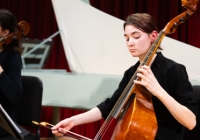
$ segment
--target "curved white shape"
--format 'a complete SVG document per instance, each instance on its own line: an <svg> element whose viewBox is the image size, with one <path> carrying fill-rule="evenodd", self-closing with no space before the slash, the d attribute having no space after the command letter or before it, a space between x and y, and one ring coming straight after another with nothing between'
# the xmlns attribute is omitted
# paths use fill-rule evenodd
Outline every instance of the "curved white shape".
<svg viewBox="0 0 200 140"><path fill-rule="evenodd" d="M138 59L132 57L126 48L126 44L125 40L123 36L123 21L107 14L79 0L52 0L53 5L59 29L61 32L61 36L66 56L69 63L69 66L72 72L83 73L109 74L114 75L123 75L124 71L130 67L131 65L135 64ZM161 45L166 49L162 52L165 56L176 61L176 62L184 64L187 68L188 73L190 79L197 79L200 75L200 65L198 65L200 58L200 49L196 48L192 46L170 38L165 36Z"/></svg>

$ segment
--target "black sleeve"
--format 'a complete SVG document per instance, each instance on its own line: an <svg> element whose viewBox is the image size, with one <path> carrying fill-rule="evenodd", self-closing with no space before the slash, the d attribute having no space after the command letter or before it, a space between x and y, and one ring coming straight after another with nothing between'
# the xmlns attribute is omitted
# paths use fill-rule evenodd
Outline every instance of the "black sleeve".
<svg viewBox="0 0 200 140"><path fill-rule="evenodd" d="M0 87L3 93L9 101L13 104L15 104L20 98L21 92L22 92L21 75L21 70L22 66L21 59L20 55L16 54L17 53L12 53L12 55L8 55L4 60L4 61L1 65L4 71L0 74Z"/></svg>
<svg viewBox="0 0 200 140"><path fill-rule="evenodd" d="M192 98L193 90L192 86L188 78L188 77L185 66L178 64L179 65L175 65L172 67L171 74L173 76L169 77L171 78L169 85L170 83L171 90L174 89L172 93L173 93L174 99L175 99L181 104L185 106L189 109L196 115L198 114L198 109L196 103Z"/></svg>

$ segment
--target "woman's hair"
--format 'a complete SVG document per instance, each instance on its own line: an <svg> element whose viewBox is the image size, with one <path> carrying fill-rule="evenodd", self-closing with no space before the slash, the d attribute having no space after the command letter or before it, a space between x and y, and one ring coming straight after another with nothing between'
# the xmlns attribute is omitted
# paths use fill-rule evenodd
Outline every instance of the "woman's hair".
<svg viewBox="0 0 200 140"><path fill-rule="evenodd" d="M128 25L132 25L142 31L148 34L153 33L151 32L155 31L159 32L156 22L154 18L148 14L144 13L137 13L129 15L124 23L124 31L127 24ZM163 50L159 45L158 50Z"/></svg>
<svg viewBox="0 0 200 140"><path fill-rule="evenodd" d="M144 13L137 13L129 15L124 23L124 28L125 30L125 26L128 25L132 25L140 30L149 34L153 32L152 31L156 30L158 32L157 24L156 23L153 17L148 14Z"/></svg>
<svg viewBox="0 0 200 140"><path fill-rule="evenodd" d="M9 34L15 32L19 31L18 30L17 25L17 21L15 16L9 11L5 9L0 9L0 25L2 28L2 30L9 30ZM17 40L19 39L15 40L12 40L10 44L6 45L7 44L3 44L3 46L2 46L4 50L13 50L19 53L20 55L22 50L21 44L21 40Z"/></svg>

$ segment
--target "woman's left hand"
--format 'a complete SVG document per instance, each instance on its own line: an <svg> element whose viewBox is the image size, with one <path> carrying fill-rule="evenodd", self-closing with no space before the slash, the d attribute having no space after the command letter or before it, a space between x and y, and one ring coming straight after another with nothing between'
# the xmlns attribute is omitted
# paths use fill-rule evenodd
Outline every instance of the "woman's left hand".
<svg viewBox="0 0 200 140"><path fill-rule="evenodd" d="M138 81L136 80L133 81L137 84L139 84L145 86L154 96L158 96L158 95L162 89L162 88L155 77L151 70L149 66L144 65L142 66L138 69L139 73L138 71L137 76L141 78L142 79Z"/></svg>

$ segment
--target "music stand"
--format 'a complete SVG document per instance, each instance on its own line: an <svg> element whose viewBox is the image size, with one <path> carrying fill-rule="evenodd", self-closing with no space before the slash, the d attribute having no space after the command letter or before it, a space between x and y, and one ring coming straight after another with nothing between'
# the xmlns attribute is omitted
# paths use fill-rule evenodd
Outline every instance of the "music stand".
<svg viewBox="0 0 200 140"><path fill-rule="evenodd" d="M13 136L18 139L24 139L22 135L22 132L21 131L17 126L6 112L1 105L0 103L0 126L8 132Z"/></svg>

